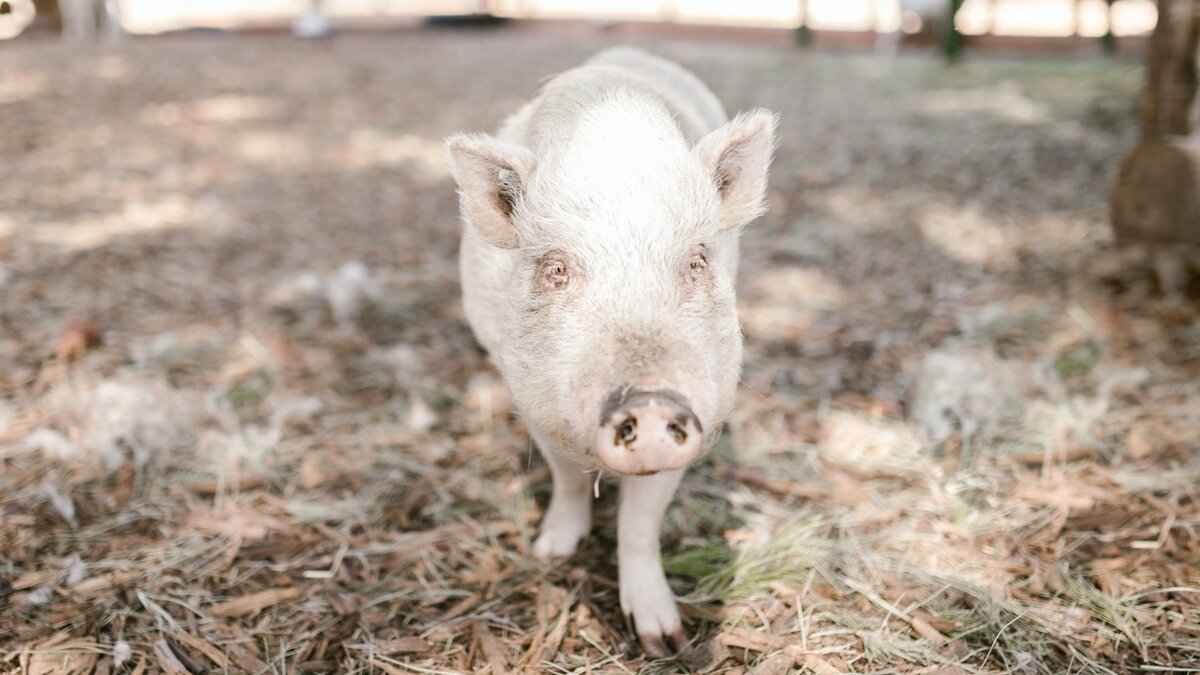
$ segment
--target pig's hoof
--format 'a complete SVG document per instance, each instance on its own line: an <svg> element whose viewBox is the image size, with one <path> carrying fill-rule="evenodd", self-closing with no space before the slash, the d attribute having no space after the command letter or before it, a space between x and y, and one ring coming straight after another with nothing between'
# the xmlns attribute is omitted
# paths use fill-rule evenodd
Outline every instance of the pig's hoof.
<svg viewBox="0 0 1200 675"><path fill-rule="evenodd" d="M543 526L542 532L533 544L533 555L542 560L548 560L570 556L577 550L579 543L587 533L587 529L563 524L553 528L547 524Z"/></svg>
<svg viewBox="0 0 1200 675"><path fill-rule="evenodd" d="M683 650L688 641L686 633L681 626L666 634L647 633L636 626L636 620L631 620L635 625L638 635L638 639L647 655L653 657L665 657Z"/></svg>
<svg viewBox="0 0 1200 675"><path fill-rule="evenodd" d="M675 599L665 581L660 585L652 585L641 589L630 588L623 582L621 588L621 606L631 621L641 643L647 654L656 657L665 656L683 649L687 642L687 637L682 625Z"/></svg>

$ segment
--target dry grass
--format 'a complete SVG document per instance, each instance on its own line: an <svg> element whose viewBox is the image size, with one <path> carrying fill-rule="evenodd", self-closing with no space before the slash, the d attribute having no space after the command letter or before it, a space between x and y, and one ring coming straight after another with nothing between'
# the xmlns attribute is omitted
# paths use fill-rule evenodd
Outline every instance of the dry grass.
<svg viewBox="0 0 1200 675"><path fill-rule="evenodd" d="M40 673L131 672L746 672L1066 673L1183 672L1200 667L1199 347L1196 306L1160 296L1142 259L1109 250L1105 197L1116 159L1132 141L1136 64L1090 61L977 61L949 71L933 61L825 57L767 48L675 43L655 45L702 74L734 109L764 104L785 114L770 214L747 235L741 302L748 339L746 384L727 439L687 477L664 530L667 569L682 599L695 647L681 659L649 662L634 649L616 606L613 485L602 485L596 532L581 552L558 566L541 565L528 555L549 481L496 376L475 346L456 303L454 202L437 141L452 130L488 128L527 95L541 75L573 64L614 37L502 32L346 36L318 45L278 38L172 37L91 53L38 42L6 44L0 74L0 440L0 671Z"/></svg>

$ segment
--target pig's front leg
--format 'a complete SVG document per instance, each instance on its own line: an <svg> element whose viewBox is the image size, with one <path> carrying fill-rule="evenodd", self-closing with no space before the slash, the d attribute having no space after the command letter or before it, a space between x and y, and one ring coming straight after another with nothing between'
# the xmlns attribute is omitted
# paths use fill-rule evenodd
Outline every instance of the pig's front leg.
<svg viewBox="0 0 1200 675"><path fill-rule="evenodd" d="M554 445L545 443L543 439L535 439L551 471L553 485L550 503L541 525L541 531L533 547L534 556L544 560L571 555L576 550L581 539L588 534L591 524L592 484L591 476L583 466L558 453Z"/></svg>
<svg viewBox="0 0 1200 675"><path fill-rule="evenodd" d="M630 476L622 479L618 521L618 544L620 601L623 612L632 619L640 640L647 653L656 656L667 655L670 651L668 639L674 643L674 649L681 649L687 640L673 594L669 586L662 568L660 553L660 532L663 515L675 492L683 473L682 469L647 476Z"/></svg>

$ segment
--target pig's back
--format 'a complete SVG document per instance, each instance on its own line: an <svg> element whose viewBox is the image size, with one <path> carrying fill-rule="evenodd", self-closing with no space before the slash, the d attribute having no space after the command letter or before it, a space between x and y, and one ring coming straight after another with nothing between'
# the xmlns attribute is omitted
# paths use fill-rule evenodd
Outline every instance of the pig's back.
<svg viewBox="0 0 1200 675"><path fill-rule="evenodd" d="M676 63L630 47L618 47L599 52L583 65L596 65L620 69L630 76L651 87L676 116L682 130L689 141L693 142L729 120L720 100L699 78Z"/></svg>
<svg viewBox="0 0 1200 675"><path fill-rule="evenodd" d="M705 135L728 122L728 116L718 97L695 75L672 61L629 47L618 47L599 52L583 65L618 70L654 91L670 111L686 139L693 144ZM712 244L732 278L736 278L739 260L739 240L737 236L721 237Z"/></svg>

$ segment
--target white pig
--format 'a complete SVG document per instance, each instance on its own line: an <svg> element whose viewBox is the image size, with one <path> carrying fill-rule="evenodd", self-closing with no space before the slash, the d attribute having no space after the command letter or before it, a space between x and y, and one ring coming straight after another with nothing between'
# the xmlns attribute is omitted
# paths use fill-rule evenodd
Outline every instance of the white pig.
<svg viewBox="0 0 1200 675"><path fill-rule="evenodd" d="M659 537L662 518L685 469L717 434L732 405L741 370L742 336L734 302L739 229L762 213L777 116L761 108L728 120L720 102L696 77L674 63L627 47L602 52L581 66L548 79L533 99L503 124L497 137L461 133L446 140L450 166L457 183L464 226L460 259L465 311L473 330L502 373L519 412L551 469L554 491L533 553L545 559L572 554L591 527L592 484L596 470L620 475L618 551L621 608L632 620L646 652L660 655L687 642L676 603L661 566Z"/></svg>

